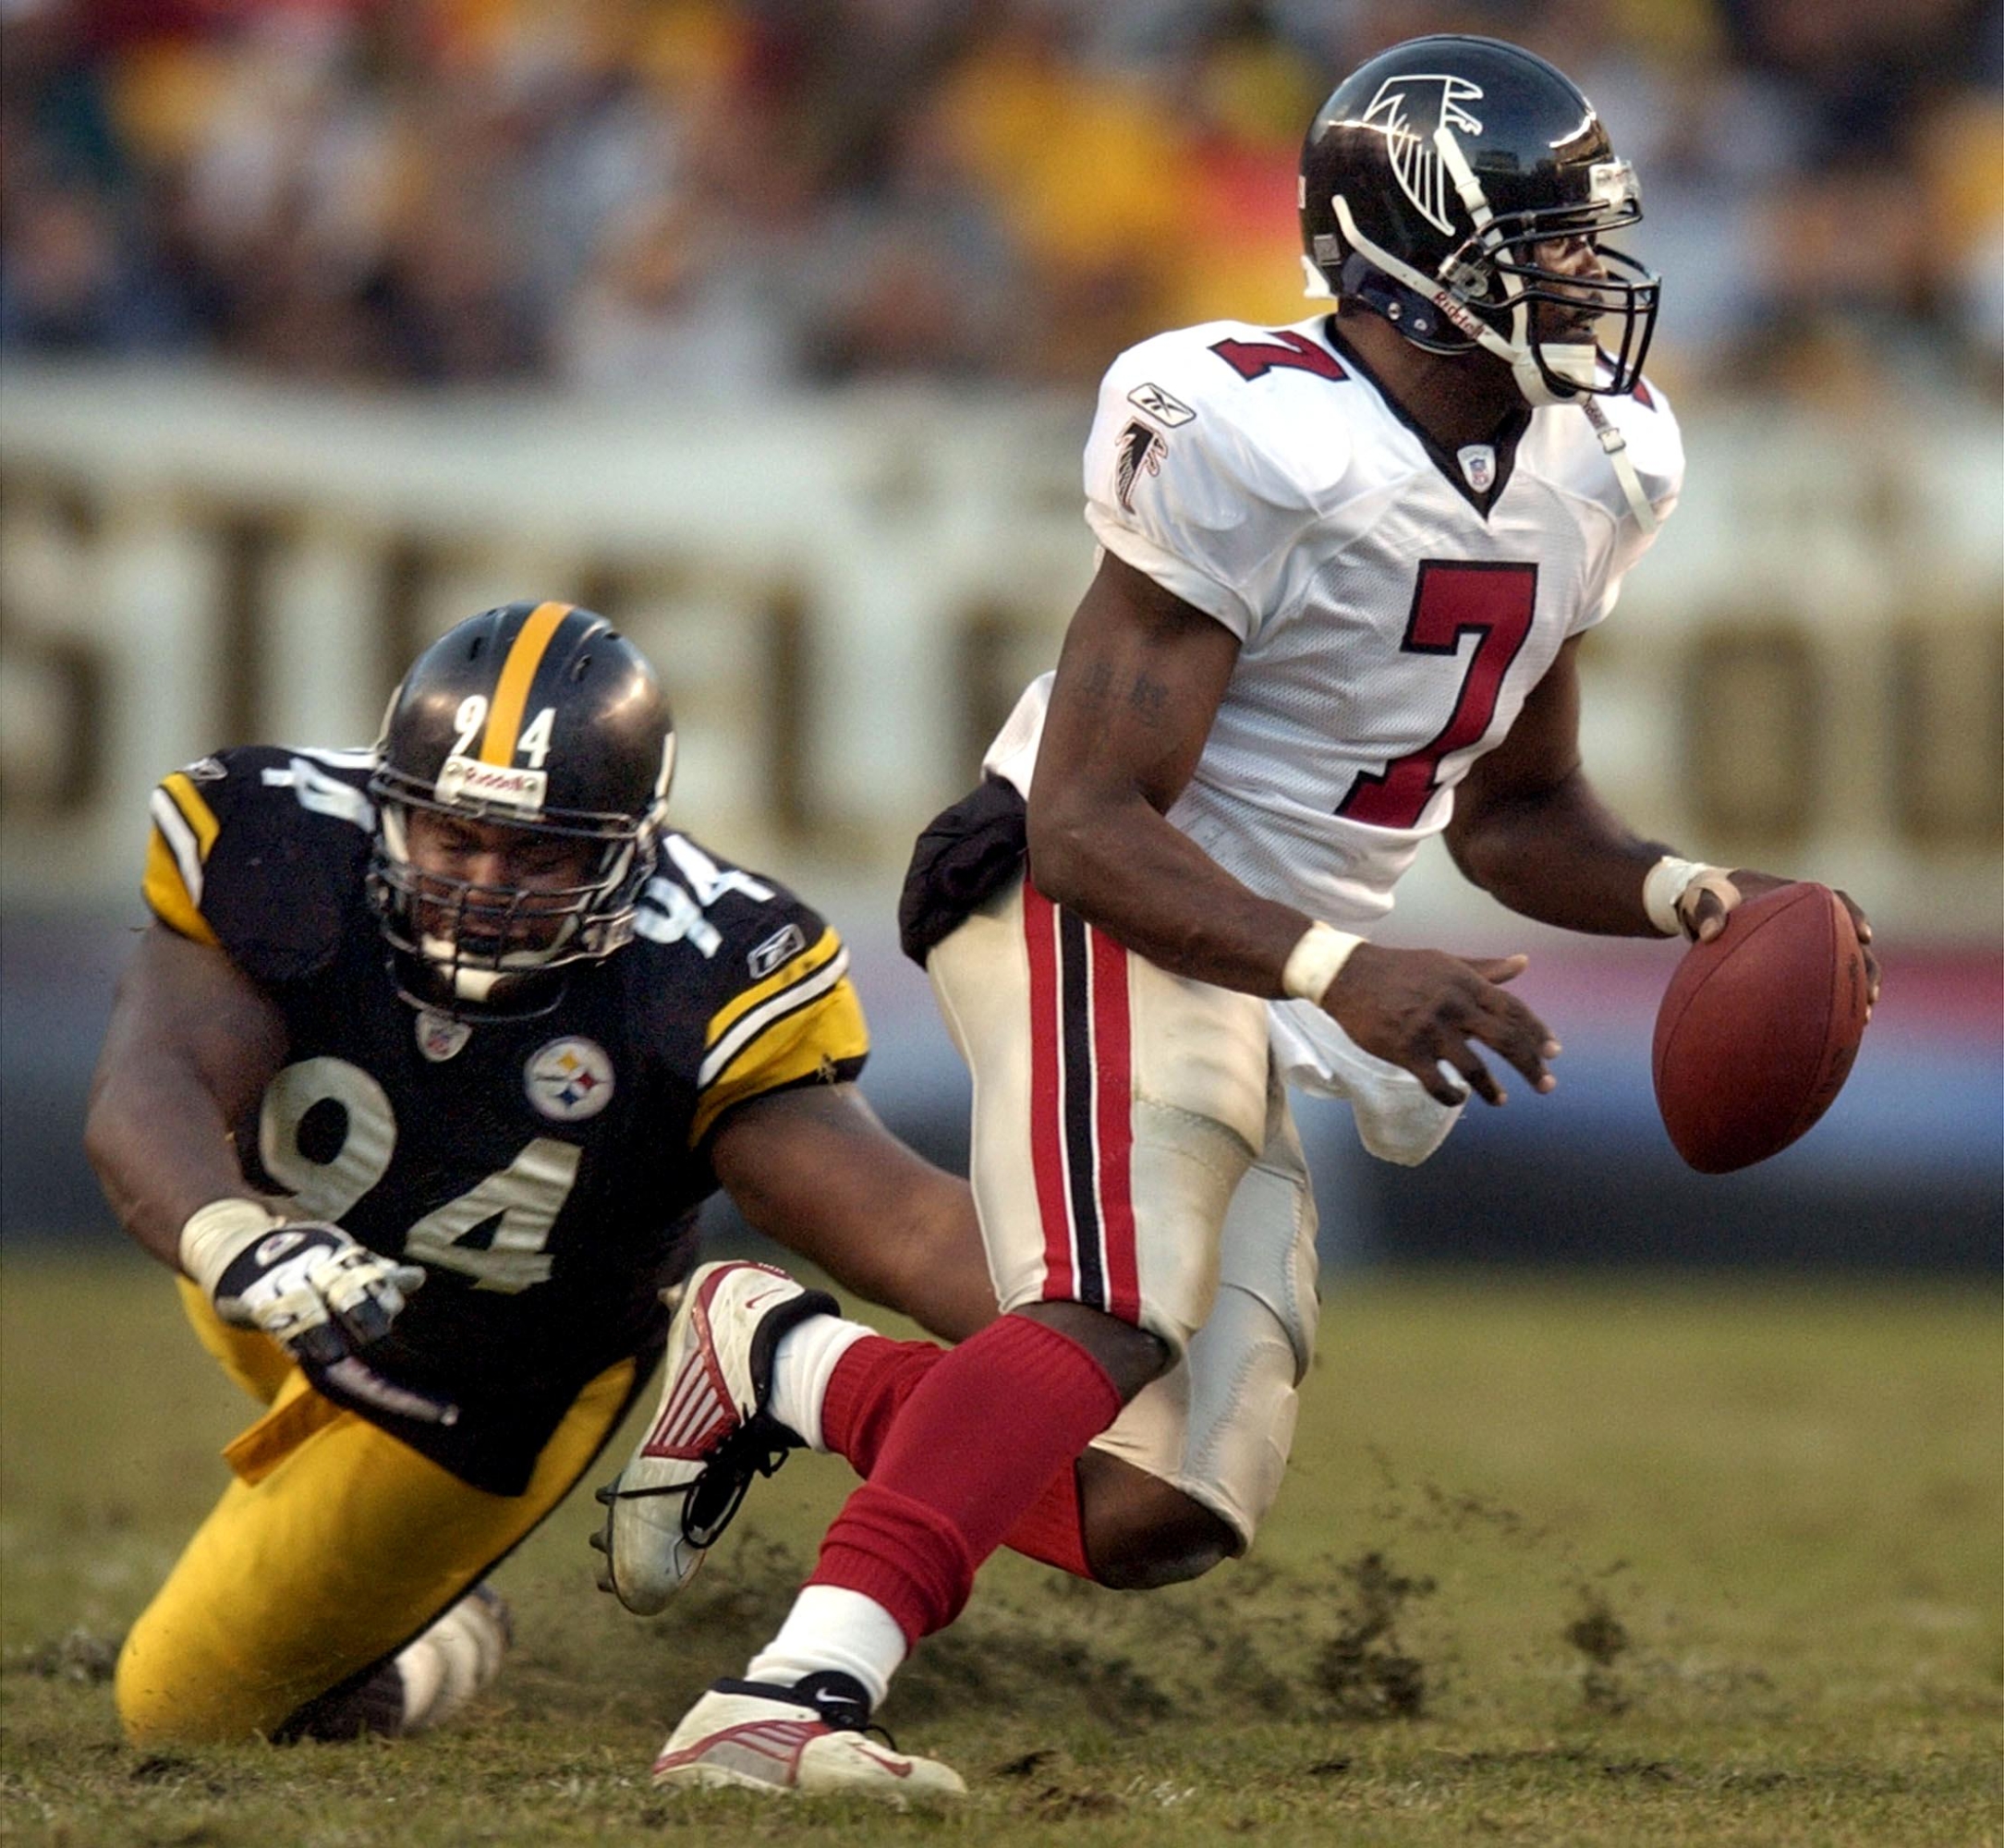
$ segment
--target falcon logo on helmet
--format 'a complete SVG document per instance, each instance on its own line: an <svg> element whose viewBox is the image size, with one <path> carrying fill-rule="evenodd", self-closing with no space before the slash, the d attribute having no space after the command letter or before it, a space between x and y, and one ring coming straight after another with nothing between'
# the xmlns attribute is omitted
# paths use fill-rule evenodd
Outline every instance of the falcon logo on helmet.
<svg viewBox="0 0 2004 1848"><path fill-rule="evenodd" d="M1451 230L1449 179L1433 138L1439 128L1479 136L1483 124L1458 104L1482 98L1480 86L1453 75L1415 74L1387 78L1365 112L1363 120L1385 135L1391 169L1403 188L1425 217L1444 234Z"/></svg>
<svg viewBox="0 0 2004 1848"><path fill-rule="evenodd" d="M1333 91L1311 126L1301 158L1300 213L1309 290L1370 310L1423 349L1454 355L1478 347L1506 362L1525 403L1539 407L1635 391L1655 324L1660 279L1601 240L1642 217L1634 171L1615 155L1603 124L1582 91L1543 58L1495 40L1446 34L1399 44L1366 63Z"/></svg>

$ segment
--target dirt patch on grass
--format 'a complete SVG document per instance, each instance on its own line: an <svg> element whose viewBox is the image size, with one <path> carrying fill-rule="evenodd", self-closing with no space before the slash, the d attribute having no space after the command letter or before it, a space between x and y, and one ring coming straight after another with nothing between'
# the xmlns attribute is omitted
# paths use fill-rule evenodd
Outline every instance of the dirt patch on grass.
<svg viewBox="0 0 2004 1848"><path fill-rule="evenodd" d="M1339 1575L1348 1587L1336 1633L1321 1647L1312 1669L1312 1683L1342 1718L1368 1720L1414 1719L1426 1713L1429 1689L1427 1665L1403 1645L1397 1625L1410 1603L1432 1596L1437 1587L1432 1576L1408 1574L1396 1570L1383 1553L1373 1549L1339 1568Z"/></svg>
<svg viewBox="0 0 2004 1848"><path fill-rule="evenodd" d="M1583 1703L1590 1712L1610 1716L1628 1711L1633 1698L1616 1664L1634 1647L1629 1632L1613 1609L1606 1587L1584 1581L1577 1587L1581 1607L1563 1631L1564 1641L1583 1658L1581 1689Z"/></svg>

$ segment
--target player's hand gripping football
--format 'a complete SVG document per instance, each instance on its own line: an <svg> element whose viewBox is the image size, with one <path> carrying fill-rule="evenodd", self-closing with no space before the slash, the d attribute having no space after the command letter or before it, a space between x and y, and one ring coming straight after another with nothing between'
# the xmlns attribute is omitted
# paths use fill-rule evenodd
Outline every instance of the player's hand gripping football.
<svg viewBox="0 0 2004 1848"><path fill-rule="evenodd" d="M1545 1064L1561 1048L1536 1015L1501 987L1523 971L1527 957L1468 959L1436 951L1396 949L1364 942L1354 949L1322 999L1322 1006L1362 1049L1411 1073L1439 1102L1454 1107L1467 1096L1441 1069L1443 1064L1488 1104L1501 1105L1505 1094L1475 1049L1476 1042L1493 1049L1542 1093L1557 1084Z"/></svg>
<svg viewBox="0 0 2004 1848"><path fill-rule="evenodd" d="M1744 903L1795 881L1790 879L1747 869L1734 869L1722 880L1716 877L1694 881L1678 900L1676 909L1687 937L1696 942L1710 942L1719 934L1731 911ZM1867 1021L1880 993L1881 968L1872 946L1873 931L1868 918L1846 892L1834 891L1848 914L1865 962Z"/></svg>

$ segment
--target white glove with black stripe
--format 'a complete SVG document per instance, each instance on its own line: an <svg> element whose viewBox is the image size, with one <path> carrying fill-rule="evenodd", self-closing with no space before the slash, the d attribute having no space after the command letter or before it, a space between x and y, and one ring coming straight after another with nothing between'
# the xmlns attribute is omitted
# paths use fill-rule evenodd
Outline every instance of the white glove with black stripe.
<svg viewBox="0 0 2004 1848"><path fill-rule="evenodd" d="M257 1201L234 1197L213 1202L191 1215L181 1230L179 1248L183 1269L201 1286L223 1320L269 1335L298 1361L320 1368L339 1384L390 1411L435 1422L453 1422L453 1409L384 1381L356 1357L358 1351L381 1339L427 1275L422 1269L371 1252L337 1225L319 1221L284 1222Z"/></svg>

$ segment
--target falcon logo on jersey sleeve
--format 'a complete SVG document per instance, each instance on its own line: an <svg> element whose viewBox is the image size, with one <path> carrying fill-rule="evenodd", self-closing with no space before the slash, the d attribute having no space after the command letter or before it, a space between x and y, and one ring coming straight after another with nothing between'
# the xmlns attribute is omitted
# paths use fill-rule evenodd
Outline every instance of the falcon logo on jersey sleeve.
<svg viewBox="0 0 2004 1848"><path fill-rule="evenodd" d="M221 829L217 819L188 772L177 772L164 779L151 796L150 808L153 825L142 882L143 894L152 910L176 933L215 948L219 938L201 913L205 864Z"/></svg>
<svg viewBox="0 0 2004 1848"><path fill-rule="evenodd" d="M846 977L847 953L835 930L827 928L816 942L735 996L712 1016L706 1031L704 1054L698 1071L698 1100L690 1130L691 1146L699 1143L724 1111L755 1096L810 1080L828 1082L855 1074L868 1052L868 1033L858 998Z"/></svg>
<svg viewBox="0 0 2004 1848"><path fill-rule="evenodd" d="M1148 425L1137 420L1129 422L1119 437L1115 476L1116 494L1121 506L1129 513L1134 512L1133 495L1138 478L1144 470L1151 476L1160 475L1162 455L1166 445L1161 435Z"/></svg>

